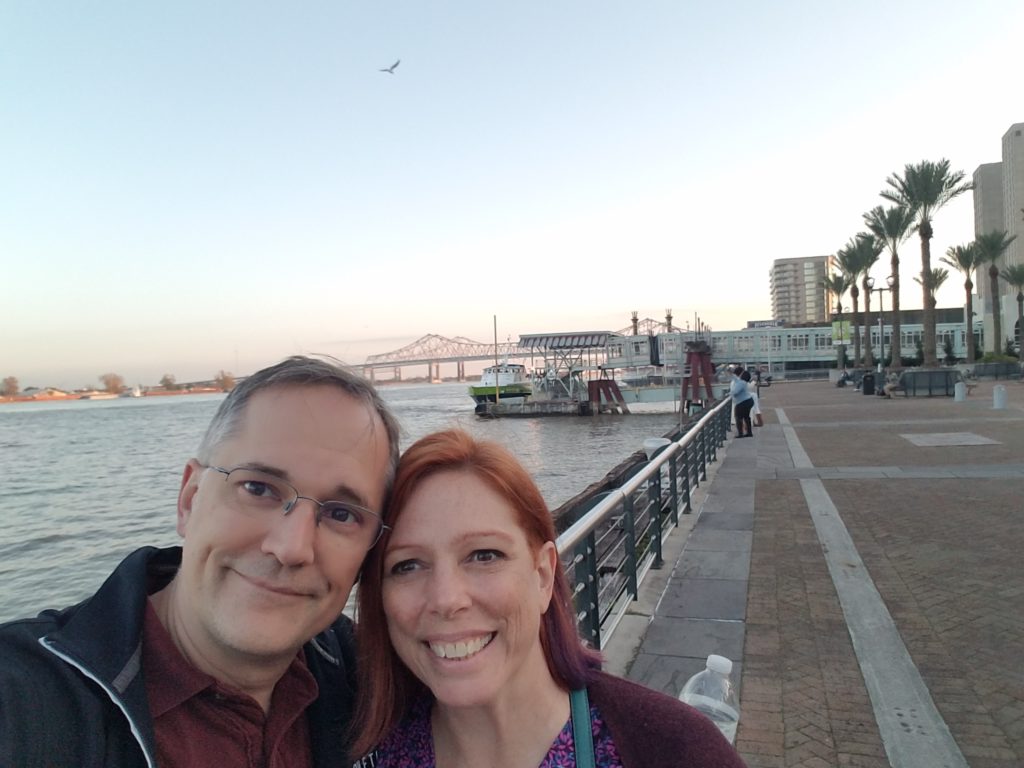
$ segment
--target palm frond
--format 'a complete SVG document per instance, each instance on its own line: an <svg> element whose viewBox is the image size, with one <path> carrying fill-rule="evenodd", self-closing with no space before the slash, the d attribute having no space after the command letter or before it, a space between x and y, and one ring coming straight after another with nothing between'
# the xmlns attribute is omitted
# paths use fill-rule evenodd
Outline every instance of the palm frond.
<svg viewBox="0 0 1024 768"><path fill-rule="evenodd" d="M882 198L902 206L915 209L917 216L918 226L931 219L932 214L951 200L973 189L973 182L965 181L966 175L963 171L950 171L950 160L944 158L936 162L924 160L916 164L906 164L902 175L893 173L886 180L887 187L879 193Z"/></svg>
<svg viewBox="0 0 1024 768"><path fill-rule="evenodd" d="M1020 292L1024 292L1024 264L1018 264L1005 267L1000 274L1001 277Z"/></svg>
<svg viewBox="0 0 1024 768"><path fill-rule="evenodd" d="M1001 257L1016 238L1016 235L1010 236L1006 230L994 230L987 233L977 235L975 241L979 263L993 263Z"/></svg>
<svg viewBox="0 0 1024 768"><path fill-rule="evenodd" d="M900 245L916 230L915 220L916 216L916 208L903 205L895 205L887 208L877 206L864 214L863 218L868 229L891 253L895 253Z"/></svg>
<svg viewBox="0 0 1024 768"><path fill-rule="evenodd" d="M963 245L952 246L948 248L945 255L940 260L951 267L960 271L969 279L972 273L978 265L978 257L976 243L973 242Z"/></svg>

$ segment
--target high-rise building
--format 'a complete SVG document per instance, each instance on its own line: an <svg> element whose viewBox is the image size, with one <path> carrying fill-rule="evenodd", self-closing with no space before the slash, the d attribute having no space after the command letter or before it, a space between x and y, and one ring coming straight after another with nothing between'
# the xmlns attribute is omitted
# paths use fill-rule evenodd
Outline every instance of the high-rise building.
<svg viewBox="0 0 1024 768"><path fill-rule="evenodd" d="M1024 122L1011 125L1002 138L1002 162L979 165L974 174L974 184L975 234L1004 230L1016 238L996 265L1000 272L1005 266L1024 263ZM1020 330L1017 326L1016 297L1014 288L1001 279L998 284L1000 292L1001 323L1004 337L1020 339ZM992 329L993 306L987 265L979 268L974 280L986 329ZM985 333L985 351L1002 351L1004 339L994 339L991 333Z"/></svg>
<svg viewBox="0 0 1024 768"><path fill-rule="evenodd" d="M770 283L772 307L775 320L789 324L797 324L828 321L830 314L824 282L832 262L832 256L812 256L780 259L774 261L770 273Z"/></svg>

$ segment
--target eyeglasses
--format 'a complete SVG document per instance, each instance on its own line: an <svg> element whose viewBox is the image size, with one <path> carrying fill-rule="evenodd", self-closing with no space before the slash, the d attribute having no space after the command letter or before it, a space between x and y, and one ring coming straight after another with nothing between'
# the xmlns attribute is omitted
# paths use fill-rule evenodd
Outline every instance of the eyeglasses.
<svg viewBox="0 0 1024 768"><path fill-rule="evenodd" d="M316 507L315 519L318 527L323 523L324 531L359 545L368 550L375 545L386 528L379 515L364 507L347 501L320 501L311 497L300 495L292 485L279 477L257 470L245 467L230 469L214 466L208 468L224 475L225 483L228 489L230 503L244 513L254 516L263 516L281 509L286 516L293 510L299 499L310 500Z"/></svg>

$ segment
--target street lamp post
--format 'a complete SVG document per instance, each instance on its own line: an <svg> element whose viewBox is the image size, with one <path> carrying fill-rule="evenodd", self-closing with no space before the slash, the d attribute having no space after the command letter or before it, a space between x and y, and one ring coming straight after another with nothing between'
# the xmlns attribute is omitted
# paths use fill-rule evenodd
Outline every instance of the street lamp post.
<svg viewBox="0 0 1024 768"><path fill-rule="evenodd" d="M884 370L884 328L883 324L884 312L884 292L891 292L894 279L892 275L885 278L889 288L874 287L875 281L871 276L867 278L866 283L869 291L879 293L879 336L880 352L877 370L880 375Z"/></svg>

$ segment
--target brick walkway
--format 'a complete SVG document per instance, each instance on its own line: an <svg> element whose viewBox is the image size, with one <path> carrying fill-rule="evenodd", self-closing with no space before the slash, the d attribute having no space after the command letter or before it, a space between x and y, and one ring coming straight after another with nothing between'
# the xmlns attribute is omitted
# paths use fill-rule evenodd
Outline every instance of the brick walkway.
<svg viewBox="0 0 1024 768"><path fill-rule="evenodd" d="M972 768L1010 768L1024 765L1024 570L1018 565L1024 536L1024 383L982 382L964 403L947 398L878 398L821 383L779 384L761 393L766 425L750 440L729 443L699 515L628 675L674 695L708 652L722 652L737 661L742 716L736 744L751 768L782 766L889 766L968 765ZM885 632L870 623L871 603L851 592L845 574L859 571L880 609L890 618L898 653L885 644ZM819 525L832 507L855 552L842 563ZM904 670L923 687L924 707L899 705ZM993 411L992 387L1006 386L1010 408ZM824 490L825 508L815 501L808 483Z"/></svg>

